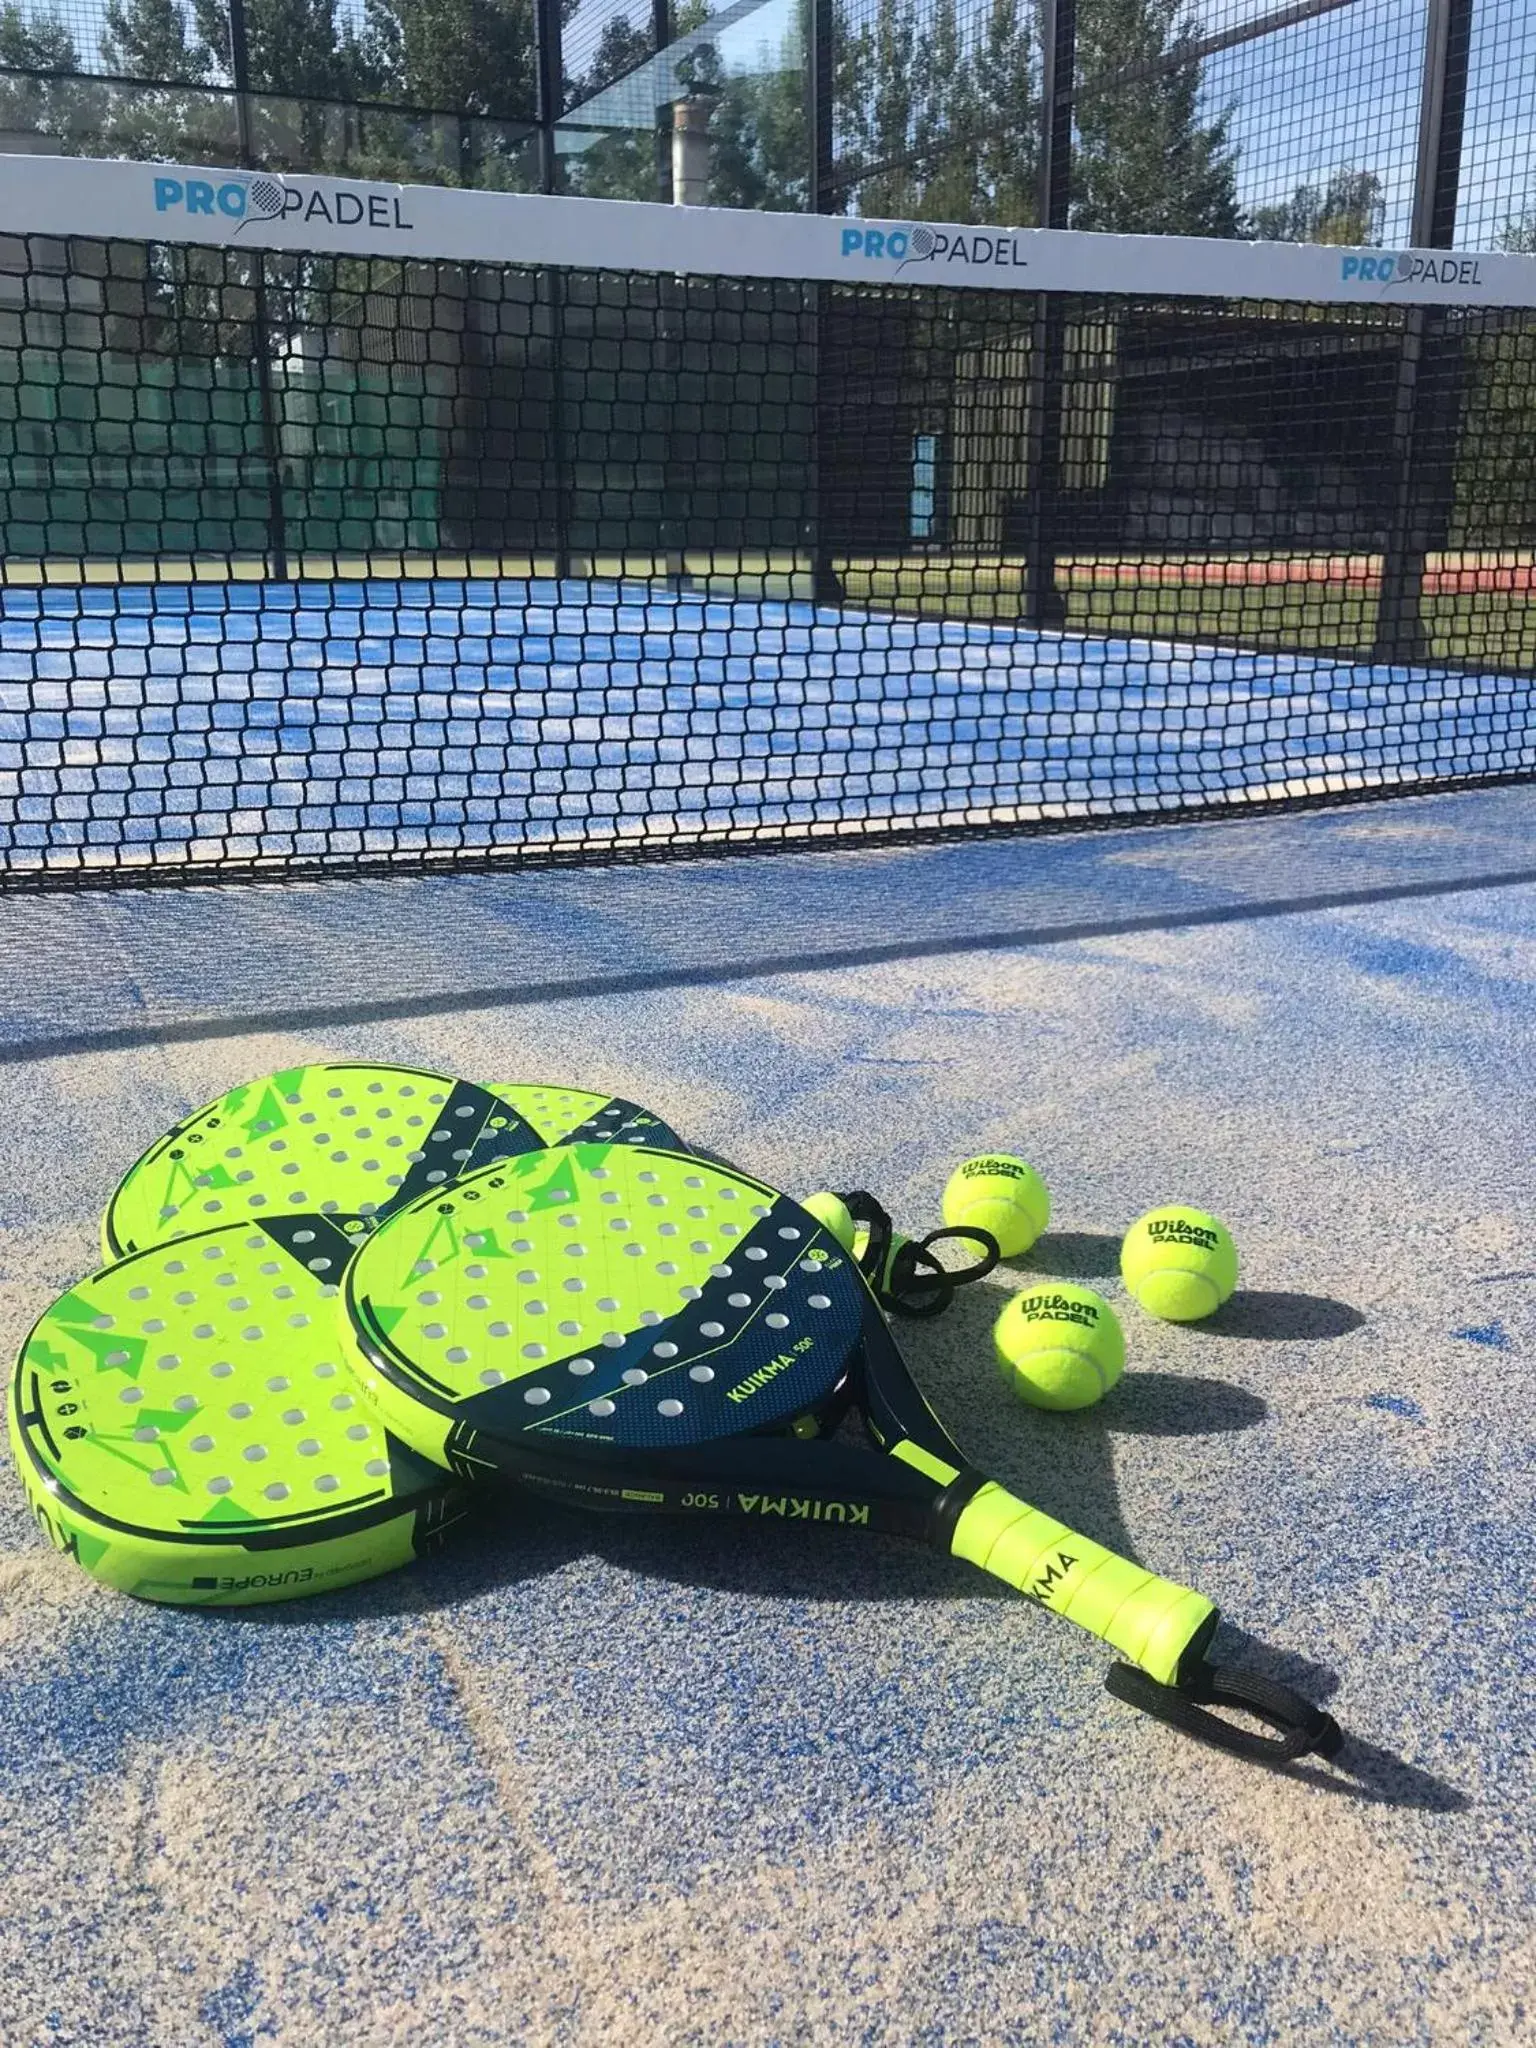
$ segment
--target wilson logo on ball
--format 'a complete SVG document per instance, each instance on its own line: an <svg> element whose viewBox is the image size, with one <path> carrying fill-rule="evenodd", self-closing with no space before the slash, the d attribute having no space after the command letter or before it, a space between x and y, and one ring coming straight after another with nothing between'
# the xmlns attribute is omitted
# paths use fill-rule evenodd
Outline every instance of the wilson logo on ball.
<svg viewBox="0 0 1536 2048"><path fill-rule="evenodd" d="M1154 1244L1167 1244L1188 1246L1207 1251L1215 1250L1219 1242L1217 1233L1211 1229L1175 1219L1157 1219L1146 1225L1148 1236Z"/></svg>
<svg viewBox="0 0 1536 2048"><path fill-rule="evenodd" d="M1087 1328L1095 1328L1101 1316L1098 1308L1093 1304L1068 1298L1058 1294L1030 1294L1018 1298L1017 1313L1029 1320L1047 1320L1071 1322Z"/></svg>

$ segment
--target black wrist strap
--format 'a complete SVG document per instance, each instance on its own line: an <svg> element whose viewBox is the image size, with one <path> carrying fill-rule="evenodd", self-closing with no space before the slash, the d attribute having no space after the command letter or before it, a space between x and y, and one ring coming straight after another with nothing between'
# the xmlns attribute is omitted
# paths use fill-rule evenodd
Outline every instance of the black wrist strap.
<svg viewBox="0 0 1536 2048"><path fill-rule="evenodd" d="M1313 1752L1330 1759L1342 1746L1344 1735L1335 1720L1289 1687L1249 1672L1200 1665L1176 1686L1163 1685L1135 1666L1115 1664L1106 1677L1106 1689L1117 1698L1191 1736L1250 1760L1279 1765ZM1209 1710L1213 1705L1242 1709L1276 1730L1271 1736L1239 1725Z"/></svg>

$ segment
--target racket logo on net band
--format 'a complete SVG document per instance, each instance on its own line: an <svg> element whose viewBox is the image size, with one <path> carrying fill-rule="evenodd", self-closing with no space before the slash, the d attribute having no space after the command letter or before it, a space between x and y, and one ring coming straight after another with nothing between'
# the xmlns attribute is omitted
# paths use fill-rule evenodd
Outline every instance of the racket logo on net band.
<svg viewBox="0 0 1536 2048"><path fill-rule="evenodd" d="M1341 281L1354 283L1403 284L1435 283L1481 288L1483 284L1480 261L1476 256L1444 254L1426 250L1377 254L1352 253L1341 258Z"/></svg>
<svg viewBox="0 0 1536 2048"><path fill-rule="evenodd" d="M883 229L850 221L841 230L840 252L843 257L895 265L899 272L915 264L953 267L963 272L984 269L1026 270L1029 266L1016 235L1008 232L935 228L925 223Z"/></svg>
<svg viewBox="0 0 1536 2048"><path fill-rule="evenodd" d="M404 216L402 194L392 187L338 184L260 176L230 177L219 181L162 174L153 179L154 209L159 214L174 213L234 221L238 231L249 223L282 220L320 221L339 226L360 225L406 233L414 232L414 224Z"/></svg>

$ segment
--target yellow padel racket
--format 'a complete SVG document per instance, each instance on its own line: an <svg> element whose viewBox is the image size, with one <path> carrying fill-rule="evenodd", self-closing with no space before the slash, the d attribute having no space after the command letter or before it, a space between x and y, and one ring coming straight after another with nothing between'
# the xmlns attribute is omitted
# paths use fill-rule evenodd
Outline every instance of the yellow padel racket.
<svg viewBox="0 0 1536 2048"><path fill-rule="evenodd" d="M564 1502L595 1507L855 1527L912 1536L974 1563L1113 1646L1128 1660L1111 1689L1203 1738L1272 1762L1338 1743L1335 1724L1289 1690L1245 1673L1214 1673L1205 1656L1218 1616L1210 1601L1081 1536L971 1468L918 1393L865 1280L838 1240L795 1201L720 1163L661 1151L584 1144L484 1168L392 1214L360 1248L343 1281L343 1299L367 1361L362 1386L388 1430L466 1478L504 1476ZM823 1438L851 1404L884 1455ZM1216 1702L1243 1707L1280 1732L1262 1735L1207 1711Z"/></svg>
<svg viewBox="0 0 1536 2048"><path fill-rule="evenodd" d="M42 1315L25 1342L8 1391L9 1437L30 1504L46 1537L93 1576L132 1595L184 1604L237 1605L332 1590L392 1569L432 1548L465 1511L461 1488L387 1431L358 1394L347 1327L336 1306L337 1282L365 1226L314 1216L229 1224L133 1255L75 1286Z"/></svg>
<svg viewBox="0 0 1536 2048"><path fill-rule="evenodd" d="M104 1255L110 1259L245 1215L268 1218L316 1212L372 1219L467 1170L515 1154L580 1139L675 1146L678 1138L657 1118L625 1100L554 1085L513 1084L482 1086L403 1066L349 1063L305 1065L235 1088L175 1126L130 1168L110 1200L102 1225Z"/></svg>

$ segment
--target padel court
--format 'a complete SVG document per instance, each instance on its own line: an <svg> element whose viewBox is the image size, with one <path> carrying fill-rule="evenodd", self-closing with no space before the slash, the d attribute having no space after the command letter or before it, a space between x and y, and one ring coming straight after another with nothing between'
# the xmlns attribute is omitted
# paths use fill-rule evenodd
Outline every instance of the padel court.
<svg viewBox="0 0 1536 2048"><path fill-rule="evenodd" d="M15 2040L182 2041L1036 2038L1042 2012L1062 2040L1519 2040L1530 1940L1530 1391L1519 1362L1536 1337L1522 1097L1531 1082L1530 796L1522 789L1261 820L1038 842L1021 872L1016 841L550 874L14 899L6 917L5 1319L14 1336L97 1260L96 1217L120 1170L163 1129L234 1082L314 1059L368 1057L470 1074L574 1075L664 1112L683 1135L791 1189L871 1184L911 1230L931 1224L952 1162L1009 1143L1041 1162L1056 1214L1036 1253L900 1336L915 1373L970 1455L1066 1520L1220 1600L1235 1655L1326 1702L1350 1735L1344 1758L1272 1774L1198 1746L1107 1697L1102 1648L960 1563L857 1531L688 1525L529 1506L392 1576L311 1600L217 1613L163 1609L111 1592L47 1549L9 1471L2 1486L8 2031ZM1114 1395L1079 1416L1031 1412L998 1383L989 1326L1006 1290L1042 1276L1080 1279L1122 1302L1129 1367ZM1173 1190L1230 1218L1245 1261L1239 1295L1210 1326L1155 1324L1118 1294L1118 1231Z"/></svg>
<svg viewBox="0 0 1536 2048"><path fill-rule="evenodd" d="M913 229L845 239L836 220L433 191L349 216L326 181L198 177L63 159L27 172L28 234L0 237L0 1049L11 1129L0 1166L0 1295L14 1366L0 1495L0 2042L126 2048L548 2043L1489 2044L1524 2042L1533 2001L1531 1348L1536 1338L1528 1125L1536 987L1531 593L1536 277L1527 258L1488 255L1447 284L1315 247ZM1130 1238L1154 1216L1237 1266L1192 1310L1132 1272ZM1048 1379L1044 1322L1076 1378Z"/></svg>

